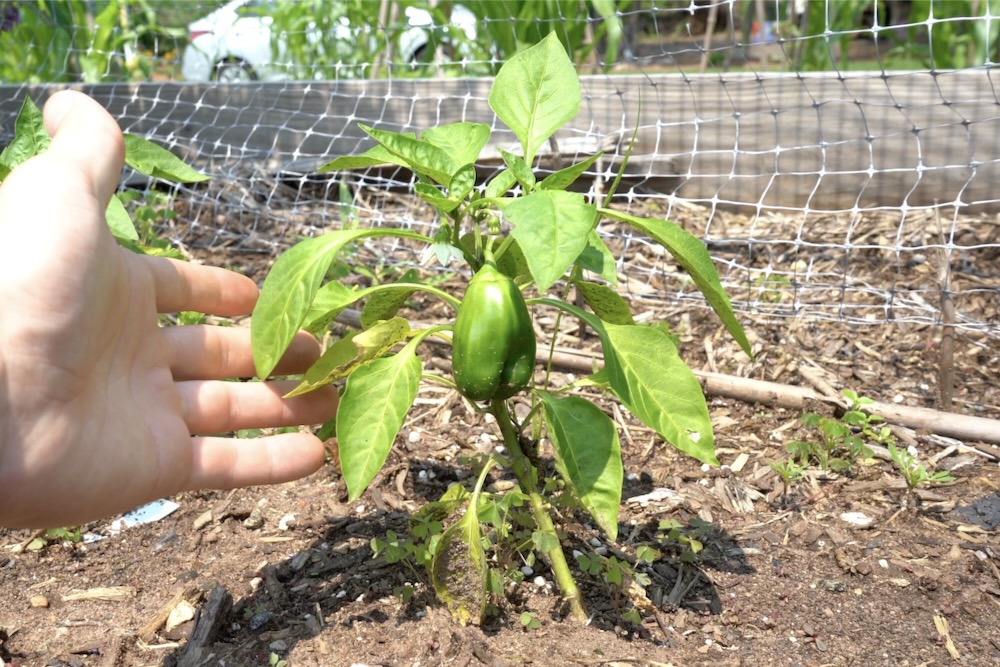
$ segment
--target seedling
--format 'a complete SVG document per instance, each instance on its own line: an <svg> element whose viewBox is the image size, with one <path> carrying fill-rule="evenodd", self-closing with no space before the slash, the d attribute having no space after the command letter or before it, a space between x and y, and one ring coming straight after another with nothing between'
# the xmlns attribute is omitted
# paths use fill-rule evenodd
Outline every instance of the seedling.
<svg viewBox="0 0 1000 667"><path fill-rule="evenodd" d="M628 303L616 292L616 260L597 229L602 219L629 226L664 247L686 271L747 355L751 349L704 244L668 220L637 217L614 209L569 188L598 161L600 153L551 173L540 173L536 158L554 133L578 113L582 99L580 79L554 33L506 62L495 78L488 100L500 123L506 124L520 143L520 153L500 151L506 168L479 184L476 165L491 139L491 125L464 121L426 129L418 135L360 126L377 144L361 155L339 157L323 167L327 172L394 164L415 174L414 193L438 212L439 226L433 236L382 226L363 229L355 224L301 241L278 258L264 283L250 326L258 376L268 377L300 328L325 339L329 323L343 310L362 300L361 329L331 343L290 396L346 380L335 423L341 466L350 501L359 498L383 466L423 379L457 388L475 410L492 414L505 451L495 462L514 473L518 483L513 499L477 491L444 499L430 511L443 527L436 543L426 542L435 591L461 623L480 623L488 595L503 593L503 577L491 570L512 571L514 558L532 552L545 558L574 618L584 623L589 617L563 550L552 512L561 494L570 494L611 541L617 537L623 475L619 438L613 421L594 403L551 387L550 375L537 372L534 310L551 308L593 328L602 343L604 366L586 381L624 404L632 414L672 445L702 462L717 466L710 420L700 385L663 327L635 324ZM358 241L395 236L428 261L461 265L471 280L462 299L412 274L406 280L351 289L329 275L339 256ZM457 314L454 321L415 330L397 311L417 291L442 300ZM453 345L452 377L426 375L416 348L432 335ZM549 485L538 468L538 442L544 434L551 444L561 485ZM406 545L385 540L372 545L382 553L403 557ZM547 294L572 288L581 295L585 308ZM513 402L528 404L528 417L515 419Z"/></svg>
<svg viewBox="0 0 1000 667"><path fill-rule="evenodd" d="M865 438L854 432L852 425L843 421L807 412L801 419L802 423L817 430L820 437L818 441L807 440L790 442L786 449L800 465L806 467L815 463L821 469L836 472L843 472L852 467L858 459L871 457L872 451L865 443Z"/></svg>
<svg viewBox="0 0 1000 667"><path fill-rule="evenodd" d="M538 630L542 626L541 621L535 612L525 611L520 614L520 622L524 630Z"/></svg>
<svg viewBox="0 0 1000 667"><path fill-rule="evenodd" d="M787 507L788 497L789 491L791 486L802 479L807 466L798 462L797 463L793 457L780 462L772 462L768 465L780 476L783 484L782 499L782 505Z"/></svg>
<svg viewBox="0 0 1000 667"><path fill-rule="evenodd" d="M950 482L954 481L954 477L945 471L928 471L925 465L919 463L917 456L904 448L897 448L894 443L889 443L887 447L893 462L902 474L907 486L907 500L912 501L913 490L921 486Z"/></svg>

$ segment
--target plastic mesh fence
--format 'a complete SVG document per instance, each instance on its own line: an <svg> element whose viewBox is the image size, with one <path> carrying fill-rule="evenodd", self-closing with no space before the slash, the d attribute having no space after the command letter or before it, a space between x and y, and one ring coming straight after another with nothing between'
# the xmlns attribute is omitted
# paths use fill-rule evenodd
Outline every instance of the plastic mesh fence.
<svg viewBox="0 0 1000 667"><path fill-rule="evenodd" d="M617 2L613 13L602 17L603 3L565 2L236 2L67 2L45 9L31 2L0 2L0 144L9 142L17 109L26 94L40 102L58 86L80 85L109 108L125 130L148 136L215 177L208 185L173 190L127 177L124 184L156 194L146 213L159 232L179 245L238 256L274 254L302 236L348 224L409 226L432 232L437 224L430 209L408 193L412 175L392 168L321 175L316 168L334 157L360 152L371 145L357 123L406 132L460 120L490 123L496 148L514 145L487 105L490 77L514 50L554 30L565 40L584 77L584 108L540 156L540 168L552 169L603 150L603 156L581 185L595 196L607 192L634 132L636 139L614 206L676 221L707 242L739 312L869 324L893 322L940 324L943 294L954 299L957 326L973 339L1000 335L1000 188L1000 98L993 63L1000 58L1000 0ZM621 254L622 288L649 305L703 302L663 251L617 225L603 224L599 230ZM416 264L422 258L404 248L378 244L361 250L372 263ZM501 163L488 157L478 166L484 180Z"/></svg>

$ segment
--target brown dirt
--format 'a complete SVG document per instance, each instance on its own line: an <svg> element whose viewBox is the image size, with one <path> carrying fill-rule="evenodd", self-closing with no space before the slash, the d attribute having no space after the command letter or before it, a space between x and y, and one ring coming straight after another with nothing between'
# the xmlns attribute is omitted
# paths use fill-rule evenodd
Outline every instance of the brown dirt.
<svg viewBox="0 0 1000 667"><path fill-rule="evenodd" d="M571 621L550 583L550 572L542 562L481 627L459 627L435 599L423 571L373 557L369 542L391 530L406 536L410 514L456 481L470 482L458 460L464 455L492 450L496 430L452 392L424 386L384 470L359 501L346 504L346 491L335 464L298 483L268 488L181 494L179 510L165 519L91 544L51 543L42 549L18 551L30 533L0 530L0 661L20 667L123 667L189 665L266 666L273 655L290 665L496 666L783 665L1000 665L1000 533L995 525L980 526L962 508L1000 493L999 449L978 443L959 443L924 432L898 431L958 481L922 491L908 508L899 475L888 461L874 458L839 476L814 470L785 497L769 462L783 459L788 441L815 436L800 424L801 412L710 397L722 470L704 470L608 403L602 403L621 426L626 476L619 543L611 545L567 514L561 522L567 548L590 552L596 543L628 561L642 544L656 544L661 557L640 569L650 578L645 593L610 586L598 577L578 575L592 619L587 626ZM879 400L934 407L938 331L922 324L884 324L877 327L746 316L743 321L759 354L754 364L742 357L709 315L695 306L653 313L677 323L682 353L695 368L794 384L807 384L799 368L813 366L836 388L848 387ZM960 336L956 347L957 411L1000 418L1000 341L973 333ZM677 543L656 543L656 528L661 519L676 519L706 545L694 563L683 561ZM170 630L142 630L162 609L185 595L205 617ZM260 276L268 255L225 252L202 257ZM185 646L218 621L201 663L186 661ZM118 586L114 599L70 599L71 593ZM627 502L654 489L671 489L675 501ZM231 596L234 605L212 619L213 592ZM858 511L874 520L868 528L856 528L841 516ZM623 621L620 614L636 603L644 616L638 627ZM522 611L534 612L542 627L526 631L518 620ZM424 359L428 366L447 366L447 359L431 348ZM439 314L430 306L406 314L432 322ZM395 594L406 583L416 588L408 603ZM565 338L559 345L594 345ZM107 532L104 521L84 529Z"/></svg>

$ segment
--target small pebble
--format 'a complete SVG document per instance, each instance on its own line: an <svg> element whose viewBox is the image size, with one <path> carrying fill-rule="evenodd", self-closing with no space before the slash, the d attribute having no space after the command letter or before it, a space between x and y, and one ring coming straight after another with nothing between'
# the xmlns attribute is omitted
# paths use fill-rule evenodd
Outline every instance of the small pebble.
<svg viewBox="0 0 1000 667"><path fill-rule="evenodd" d="M257 530L263 527L264 523L264 519L262 514L259 509L254 509L246 519L242 523L243 526L250 530Z"/></svg>
<svg viewBox="0 0 1000 667"><path fill-rule="evenodd" d="M49 608L49 600L44 596L38 596L32 596L30 599L30 606L34 608Z"/></svg>
<svg viewBox="0 0 1000 667"><path fill-rule="evenodd" d="M421 433L416 430L412 430L407 434L407 439L409 443L414 444L421 442Z"/></svg>
<svg viewBox="0 0 1000 667"><path fill-rule="evenodd" d="M541 576L536 576L533 580L534 585L540 588L546 587L547 582L545 578Z"/></svg>
<svg viewBox="0 0 1000 667"><path fill-rule="evenodd" d="M533 575L534 571L530 566L525 565L520 568L520 569L522 573L525 577L529 577Z"/></svg>
<svg viewBox="0 0 1000 667"><path fill-rule="evenodd" d="M279 519L278 526L279 530L286 531L290 529L290 527L294 526L296 519L294 514L286 514Z"/></svg>

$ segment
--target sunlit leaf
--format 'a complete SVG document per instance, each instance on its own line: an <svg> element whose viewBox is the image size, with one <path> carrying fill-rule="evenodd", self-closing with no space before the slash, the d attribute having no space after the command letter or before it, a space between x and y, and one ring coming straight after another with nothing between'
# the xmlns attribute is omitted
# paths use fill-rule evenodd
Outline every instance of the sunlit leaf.
<svg viewBox="0 0 1000 667"><path fill-rule="evenodd" d="M261 378L270 374L304 322L314 299L337 253L347 244L364 237L395 236L430 242L429 238L415 232L397 229L362 229L338 230L300 242L279 256L266 277L251 320L251 340L256 371Z"/></svg>
<svg viewBox="0 0 1000 667"><path fill-rule="evenodd" d="M125 163L139 173L173 182L186 183L198 182L209 180L210 176L198 171L187 164L168 150L156 144L134 134L124 133L125 150Z"/></svg>
<svg viewBox="0 0 1000 667"><path fill-rule="evenodd" d="M605 323L604 328L618 370L625 381L624 391L620 383L612 379L612 388L625 405L644 423L677 448L703 462L718 466L714 450L714 438L710 419L702 388L688 365L683 361L666 333L659 328L639 325L620 325ZM606 363L609 356L607 346L605 352Z"/></svg>
<svg viewBox="0 0 1000 667"><path fill-rule="evenodd" d="M704 243L675 224L663 219L641 218L609 209L601 209L602 214L629 224L644 232L663 246L690 276L722 321L727 330L747 354L752 356L752 351L743 329L735 315L729 298L722 286L718 273Z"/></svg>
<svg viewBox="0 0 1000 667"><path fill-rule="evenodd" d="M612 541L617 540L619 510L623 480L623 470L619 438L614 423L601 409L586 399L575 396L560 398L542 390L539 394L542 400L548 433L554 448L557 467L564 478L569 481L583 505Z"/></svg>
<svg viewBox="0 0 1000 667"><path fill-rule="evenodd" d="M304 394L348 376L362 366L384 355L398 343L406 339L410 332L408 321L400 317L381 322L361 332L352 333L329 347L320 358L307 370L299 384L287 394L286 398Z"/></svg>
<svg viewBox="0 0 1000 667"><path fill-rule="evenodd" d="M562 191L538 190L528 195L512 200L504 210L504 215L513 225L512 235L517 241L525 256L539 290L544 291L557 281L576 260L587 245L588 234L595 224L596 208L586 202L582 194Z"/></svg>
<svg viewBox="0 0 1000 667"><path fill-rule="evenodd" d="M498 73L488 99L490 106L501 120L511 129L521 142L526 163L532 164L539 147L579 112L581 89L577 74L564 48L553 31L539 43L514 55L506 62Z"/></svg>
<svg viewBox="0 0 1000 667"><path fill-rule="evenodd" d="M378 359L358 369L348 378L345 391L339 402L336 428L341 466L350 501L357 500L381 469L389 453L405 417L416 396L423 365L409 345L395 355Z"/></svg>
<svg viewBox="0 0 1000 667"><path fill-rule="evenodd" d="M617 292L606 285L581 280L574 282L575 287L580 292L588 306L603 320L610 323L627 325L628 324L635 324L629 305Z"/></svg>

